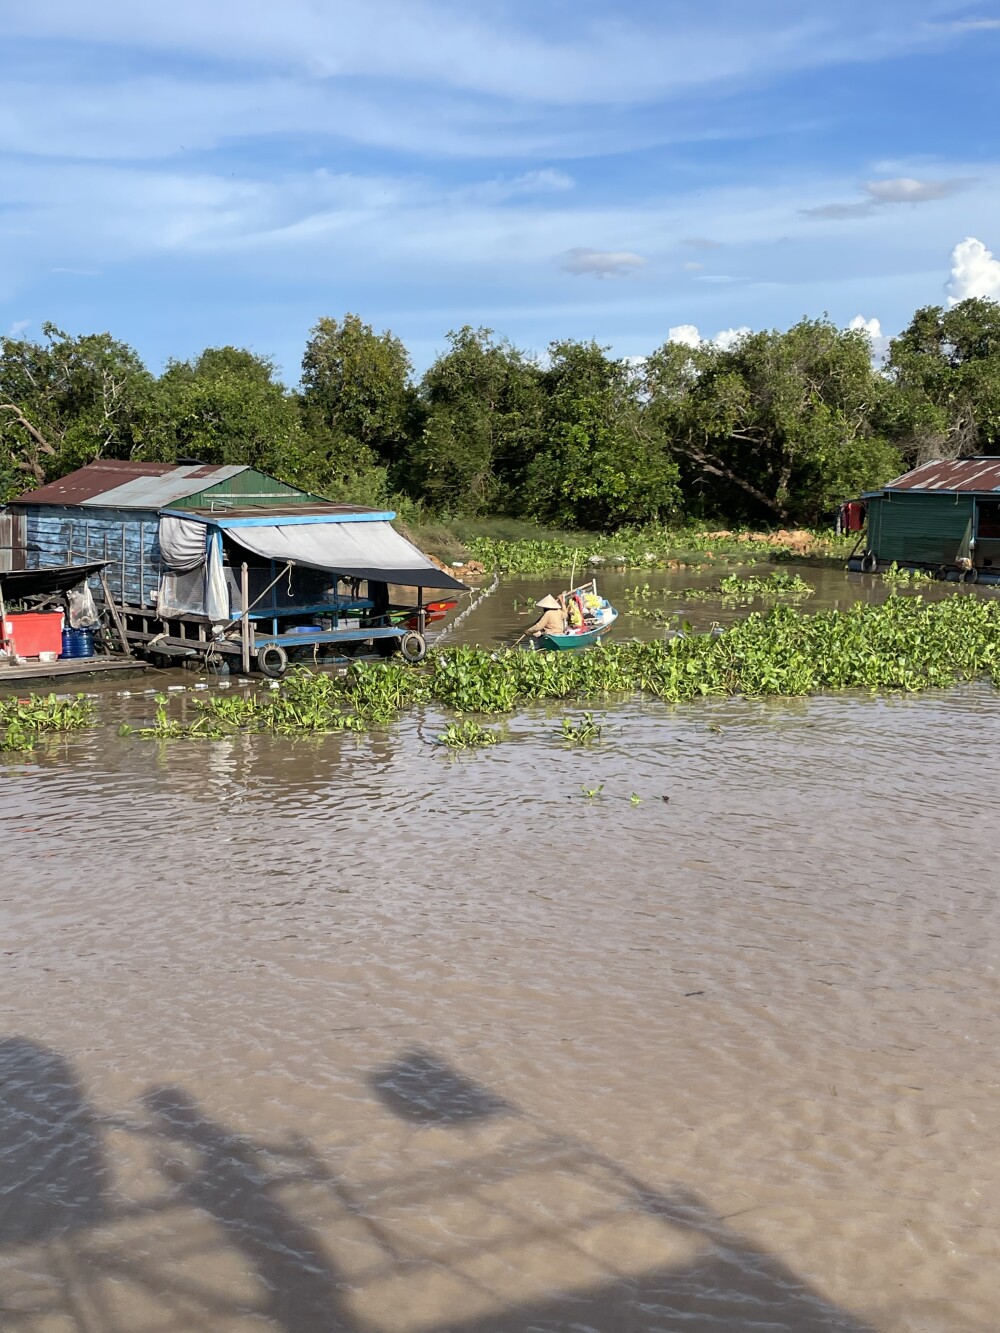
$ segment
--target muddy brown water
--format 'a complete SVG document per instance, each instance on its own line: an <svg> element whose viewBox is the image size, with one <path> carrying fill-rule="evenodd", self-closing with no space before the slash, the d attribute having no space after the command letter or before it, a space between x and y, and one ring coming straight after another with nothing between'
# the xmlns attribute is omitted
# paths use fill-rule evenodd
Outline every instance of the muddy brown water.
<svg viewBox="0 0 1000 1333"><path fill-rule="evenodd" d="M115 734L152 711L144 680L126 697L102 685L101 726L2 763L3 867L0 895L0 1327L33 1332L150 1333L171 1330L403 1333L650 1333L661 1330L988 1331L1000 1327L1000 1013L997 845L992 798L1000 726L995 692L979 684L915 697L608 705L600 746L566 751L555 736L564 709L530 709L509 720L505 745L456 759L430 744L443 719L432 712L362 737L157 744ZM461 629L487 642L521 624L513 601L541 584L499 591ZM858 595L841 575L822 597Z"/></svg>

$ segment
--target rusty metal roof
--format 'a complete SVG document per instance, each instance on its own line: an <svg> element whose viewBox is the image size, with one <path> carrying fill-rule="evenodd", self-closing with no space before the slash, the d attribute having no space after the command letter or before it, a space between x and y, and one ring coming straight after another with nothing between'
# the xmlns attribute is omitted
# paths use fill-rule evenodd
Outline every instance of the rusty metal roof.
<svg viewBox="0 0 1000 1333"><path fill-rule="evenodd" d="M17 505L28 504L105 506L123 508L157 509L176 502L245 471L245 466L226 466L155 463L124 460L98 460L40 488L26 492L8 503Z"/></svg>
<svg viewBox="0 0 1000 1333"><path fill-rule="evenodd" d="M931 461L886 484L884 490L947 492L1000 492L1000 457L976 457L961 460L943 461Z"/></svg>

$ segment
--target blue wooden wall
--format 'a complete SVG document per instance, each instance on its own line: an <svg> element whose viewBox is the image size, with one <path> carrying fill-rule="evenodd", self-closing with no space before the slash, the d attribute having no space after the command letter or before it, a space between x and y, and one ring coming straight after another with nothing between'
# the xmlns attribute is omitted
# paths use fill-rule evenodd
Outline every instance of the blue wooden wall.
<svg viewBox="0 0 1000 1333"><path fill-rule="evenodd" d="M105 576L115 601L133 606L152 606L150 594L157 589L160 573L160 551L158 541L159 514L154 510L150 511L83 506L25 506L26 567L31 568L99 560L108 560Z"/></svg>

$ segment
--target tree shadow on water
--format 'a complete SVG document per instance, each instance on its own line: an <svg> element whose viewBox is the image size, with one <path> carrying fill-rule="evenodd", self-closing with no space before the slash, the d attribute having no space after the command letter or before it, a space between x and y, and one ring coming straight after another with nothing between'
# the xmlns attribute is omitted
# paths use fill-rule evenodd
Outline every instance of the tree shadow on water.
<svg viewBox="0 0 1000 1333"><path fill-rule="evenodd" d="M149 1089L142 1099L153 1120L152 1132L194 1151L196 1159L191 1170L172 1174L181 1199L211 1216L224 1229L231 1244L247 1258L269 1294L262 1315L285 1333L336 1333L354 1326L339 1314L343 1289L318 1238L270 1193L271 1179L257 1148L205 1115L188 1092L174 1086Z"/></svg>
<svg viewBox="0 0 1000 1333"><path fill-rule="evenodd" d="M0 1246L49 1240L96 1224L107 1216L106 1191L110 1177L95 1118L70 1064L59 1054L31 1040L14 1036L0 1040Z"/></svg>
<svg viewBox="0 0 1000 1333"><path fill-rule="evenodd" d="M182 1087L157 1085L142 1095L142 1118L104 1117L91 1110L67 1060L35 1043L14 1037L0 1042L0 1325L31 1332L55 1326L104 1333L268 1328L280 1333L668 1333L683 1328L708 1333L766 1329L771 1333L872 1333L870 1327L826 1300L773 1255L755 1247L683 1186L656 1191L583 1143L539 1123L426 1048L405 1051L368 1075L373 1098L392 1115L372 1131L378 1166L372 1171L364 1142L347 1144L361 1164L352 1180L336 1174L307 1142L267 1144L237 1133L214 1118ZM109 1127L153 1157L153 1190L130 1200L115 1193L101 1135ZM253 1292L222 1277L226 1256L253 1280ZM56 1279L40 1287L35 1270L50 1248ZM379 1140L393 1123L406 1129Z"/></svg>
<svg viewBox="0 0 1000 1333"><path fill-rule="evenodd" d="M435 1333L663 1333L681 1328L736 1333L755 1328L792 1333L874 1333L873 1327L826 1300L772 1254L753 1246L692 1192L681 1186L662 1194L572 1137L542 1130L520 1150L508 1151L506 1167L515 1181L520 1169L527 1182L538 1165L557 1166L559 1176L546 1169L549 1179L608 1182L610 1207L589 1222L576 1219L558 1235L549 1227L532 1228L527 1211L526 1244L514 1243L514 1263L529 1261L533 1239L554 1246L548 1292L527 1301L518 1301L493 1270L492 1286L505 1309L435 1326ZM506 1115L531 1123L517 1108L449 1066L432 1053L416 1047L369 1075L369 1085L382 1103L395 1114L415 1124L456 1126ZM625 1275L615 1235L639 1232L641 1248L660 1228L686 1258ZM577 1259L584 1259L583 1274L576 1282L566 1280ZM484 1182L479 1162L468 1167L475 1188ZM542 1200L541 1212L550 1214L550 1201ZM517 1287L518 1274L512 1273L511 1287Z"/></svg>

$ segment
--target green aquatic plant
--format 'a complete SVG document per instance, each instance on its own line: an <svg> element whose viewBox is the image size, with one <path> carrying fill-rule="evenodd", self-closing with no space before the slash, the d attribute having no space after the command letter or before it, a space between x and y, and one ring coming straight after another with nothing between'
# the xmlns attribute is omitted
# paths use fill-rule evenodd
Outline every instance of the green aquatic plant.
<svg viewBox="0 0 1000 1333"><path fill-rule="evenodd" d="M31 694L26 698L0 700L0 752L29 752L34 749L39 737L44 734L65 733L90 726L94 719L94 710L90 701L79 695L72 699L58 697L51 693L44 696Z"/></svg>
<svg viewBox="0 0 1000 1333"><path fill-rule="evenodd" d="M498 732L482 726L473 720L467 719L461 722L449 724L443 733L438 735L437 743L454 750L487 747L497 745L501 739Z"/></svg>
<svg viewBox="0 0 1000 1333"><path fill-rule="evenodd" d="M210 738L240 729L289 735L358 728L394 718L403 708L431 703L457 714L502 715L534 702L571 701L580 705L641 695L671 703L732 696L798 696L836 690L909 691L946 687L965 680L986 679L1000 685L1000 601L960 593L930 602L917 595L892 595L881 605L858 603L848 609L808 613L784 603L746 616L720 635L691 633L690 627L656 642L618 641L588 653L538 653L461 647L433 652L423 664L360 664L341 678L307 671L295 672L275 690L256 691L238 704L234 698L195 701L200 717L192 726L170 717L167 696L159 695L155 724L139 734L171 738ZM560 735L569 742L568 731L596 725L587 713L577 724L566 719ZM26 728L12 734L7 721L8 750L20 745ZM488 729L470 719L467 733Z"/></svg>
<svg viewBox="0 0 1000 1333"><path fill-rule="evenodd" d="M475 537L467 543L469 557L502 574L527 575L569 570L575 562L578 571L589 564L635 567L647 567L710 564L721 561L752 564L759 560L802 559L802 551L775 542L765 534L744 532L710 532L652 526L618 531L613 534L583 537L580 541L554 538L539 540L505 540L489 537ZM813 532L808 556L845 558L854 541L827 532Z"/></svg>
<svg viewBox="0 0 1000 1333"><path fill-rule="evenodd" d="M89 726L93 720L94 711L91 703L80 694L73 699L61 698L52 693L45 696L30 694L27 699L0 700L0 726L9 727L13 725L35 732L65 732Z"/></svg>
<svg viewBox="0 0 1000 1333"><path fill-rule="evenodd" d="M568 716L562 719L559 735L564 743L574 746L585 746L600 740L604 728L594 721L594 716L592 712L584 712L578 723L574 723Z"/></svg>
<svg viewBox="0 0 1000 1333"><path fill-rule="evenodd" d="M343 695L359 717L368 722L381 723L392 721L400 711L422 695L422 675L403 663L391 662L352 662L342 683ZM315 683L322 673L304 672L301 677L300 689L304 691L316 688Z"/></svg>
<svg viewBox="0 0 1000 1333"><path fill-rule="evenodd" d="M799 575L778 569L765 577L752 575L746 578L741 578L736 575L725 576L720 579L718 589L724 598L738 600L766 599L780 597L802 597L814 595L815 587Z"/></svg>
<svg viewBox="0 0 1000 1333"><path fill-rule="evenodd" d="M0 735L0 752L29 752L34 750L38 737L38 732L12 721Z"/></svg>
<svg viewBox="0 0 1000 1333"><path fill-rule="evenodd" d="M893 587L901 587L916 586L936 582L935 574L920 569L900 567L894 562L880 574L883 581Z"/></svg>
<svg viewBox="0 0 1000 1333"><path fill-rule="evenodd" d="M642 803L642 799L636 792L632 792L629 797L629 800L632 806L637 806Z"/></svg>
<svg viewBox="0 0 1000 1333"><path fill-rule="evenodd" d="M588 788L581 785L580 790L582 795L587 799L594 799L600 796L604 789L603 783L594 788Z"/></svg>

